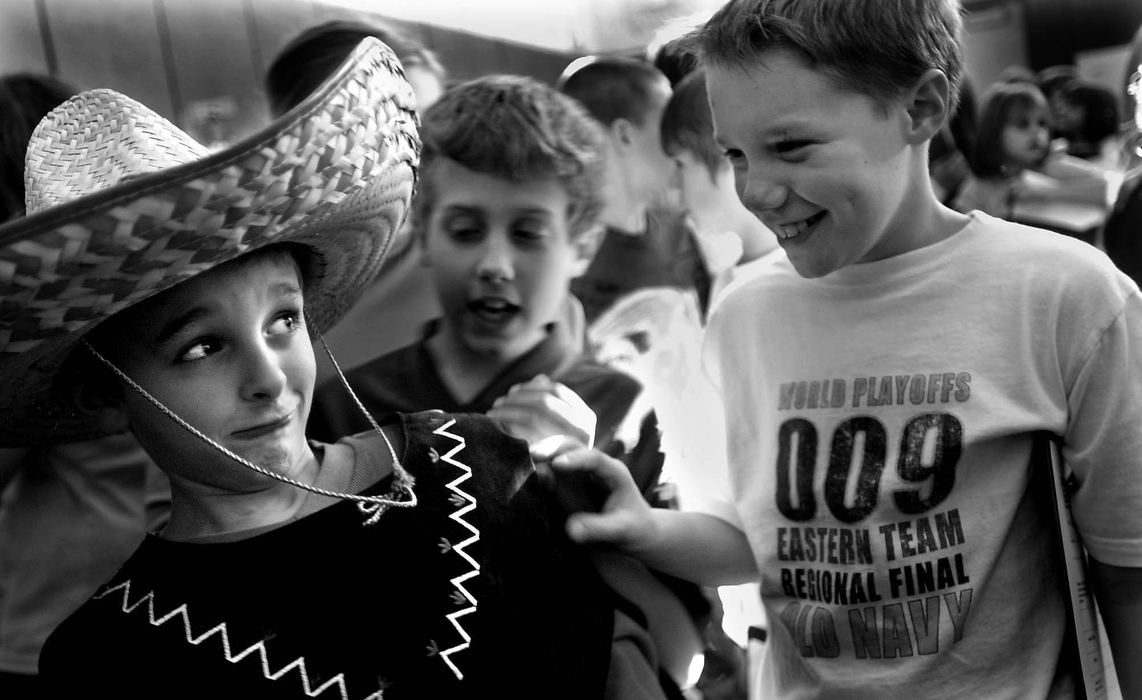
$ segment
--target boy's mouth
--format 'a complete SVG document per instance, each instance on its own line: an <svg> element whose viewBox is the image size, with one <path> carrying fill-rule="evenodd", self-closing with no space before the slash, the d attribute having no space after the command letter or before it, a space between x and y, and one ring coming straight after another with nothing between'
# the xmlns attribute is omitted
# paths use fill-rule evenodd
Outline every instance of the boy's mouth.
<svg viewBox="0 0 1142 700"><path fill-rule="evenodd" d="M803 234L811 227L820 221L826 214L825 210L805 219L792 223L777 225L772 228L780 240L785 241L794 239Z"/></svg>
<svg viewBox="0 0 1142 700"><path fill-rule="evenodd" d="M514 316L519 310L519 306L501 298L481 298L469 302L468 307L469 311L478 318L487 322L497 324L502 323Z"/></svg>
<svg viewBox="0 0 1142 700"><path fill-rule="evenodd" d="M240 439L255 439L274 432L288 426L294 415L292 411L291 413L285 415L265 422L255 426L234 432L233 436Z"/></svg>

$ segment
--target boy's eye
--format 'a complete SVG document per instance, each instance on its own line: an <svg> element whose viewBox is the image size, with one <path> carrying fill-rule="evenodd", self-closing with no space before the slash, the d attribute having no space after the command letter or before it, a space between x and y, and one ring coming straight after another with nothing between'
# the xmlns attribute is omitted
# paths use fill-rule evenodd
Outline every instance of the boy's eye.
<svg viewBox="0 0 1142 700"><path fill-rule="evenodd" d="M184 349L181 352L178 357L178 362L185 363L201 360L213 354L219 350L220 344L218 340L211 338L202 338L194 341Z"/></svg>
<svg viewBox="0 0 1142 700"><path fill-rule="evenodd" d="M458 240L469 240L479 237L483 231L483 227L480 222L473 218L469 217L455 217L446 222L444 228L445 232L451 237Z"/></svg>
<svg viewBox="0 0 1142 700"><path fill-rule="evenodd" d="M517 238L527 241L536 241L546 237L546 227L542 222L534 221L524 221L516 224L513 228L513 235Z"/></svg>
<svg viewBox="0 0 1142 700"><path fill-rule="evenodd" d="M733 164L736 166L744 162L744 154L741 150L732 148L723 150L723 155Z"/></svg>
<svg viewBox="0 0 1142 700"><path fill-rule="evenodd" d="M803 139L788 139L777 142L774 146L775 153L786 156L793 155L797 155L804 149L811 145L811 142Z"/></svg>
<svg viewBox="0 0 1142 700"><path fill-rule="evenodd" d="M270 326L269 332L272 334L289 333L293 332L303 327L303 323L301 315L298 311L290 311L284 312L274 319Z"/></svg>

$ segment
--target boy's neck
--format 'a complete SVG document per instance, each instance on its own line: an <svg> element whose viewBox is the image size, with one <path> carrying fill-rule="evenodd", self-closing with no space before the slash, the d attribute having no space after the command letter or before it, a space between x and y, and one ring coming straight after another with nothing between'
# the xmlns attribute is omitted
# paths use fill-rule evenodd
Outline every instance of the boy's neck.
<svg viewBox="0 0 1142 700"><path fill-rule="evenodd" d="M522 342L512 351L499 354L479 354L469 351L446 322L442 322L435 333L427 341L427 346L435 365L439 378L454 400L461 405L470 403L510 366L540 345L548 337L546 332L530 343Z"/></svg>
<svg viewBox="0 0 1142 700"><path fill-rule="evenodd" d="M169 521L160 534L163 539L183 541L210 536L263 528L284 522L295 516L306 501L309 492L288 484L274 481L264 489L250 492L208 491L198 484L188 485L173 477L171 483L171 508ZM309 485L316 480L319 463L314 456L297 479ZM235 468L246 469L235 464Z"/></svg>

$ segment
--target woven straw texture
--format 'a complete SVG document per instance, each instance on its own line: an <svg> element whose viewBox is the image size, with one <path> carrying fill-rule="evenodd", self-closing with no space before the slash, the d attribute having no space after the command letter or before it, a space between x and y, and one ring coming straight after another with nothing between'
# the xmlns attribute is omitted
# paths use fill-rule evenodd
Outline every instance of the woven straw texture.
<svg viewBox="0 0 1142 700"><path fill-rule="evenodd" d="M414 187L419 151L413 95L394 56L382 42L368 38L333 76L306 101L261 132L213 155L170 123L136 101L107 89L82 93L53 111L34 131L26 162L28 217L0 227L0 445L22 445L94 438L100 433L58 397L68 393L52 386L61 364L83 334L105 318L179 282L266 244L288 242L306 245L316 253L319 271L306 291L307 312L317 328L328 328L354 301L379 270L385 252L400 229Z"/></svg>

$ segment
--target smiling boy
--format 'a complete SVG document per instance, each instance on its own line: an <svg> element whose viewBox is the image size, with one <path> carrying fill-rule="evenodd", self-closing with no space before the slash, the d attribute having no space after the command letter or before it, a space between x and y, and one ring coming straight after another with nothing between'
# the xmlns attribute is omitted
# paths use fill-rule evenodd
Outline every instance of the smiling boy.
<svg viewBox="0 0 1142 700"><path fill-rule="evenodd" d="M708 323L705 365L721 394L728 430L725 496L681 513L649 509L633 495L620 468L588 450L571 451L552 462L558 473L589 472L608 486L610 496L600 513L579 513L567 525L575 540L609 542L661 569L714 584L759 577L771 633L757 688L760 698L1062 698L1075 696L1080 673L1065 645L1067 616L1051 512L1034 485L1050 475L1036 448L1045 433L1058 440L1075 482L1070 504L1091 563L1091 575L1124 697L1142 696L1142 518L1136 505L1142 497L1142 398L1131 380L1142 371L1142 301L1137 287L1090 245L974 212L964 216L941 205L927 175L927 144L951 113L962 70L960 4L951 0L730 0L694 37L707 78L716 136L734 164L740 198L777 236L788 258L727 295ZM722 460L711 448L711 469Z"/></svg>

